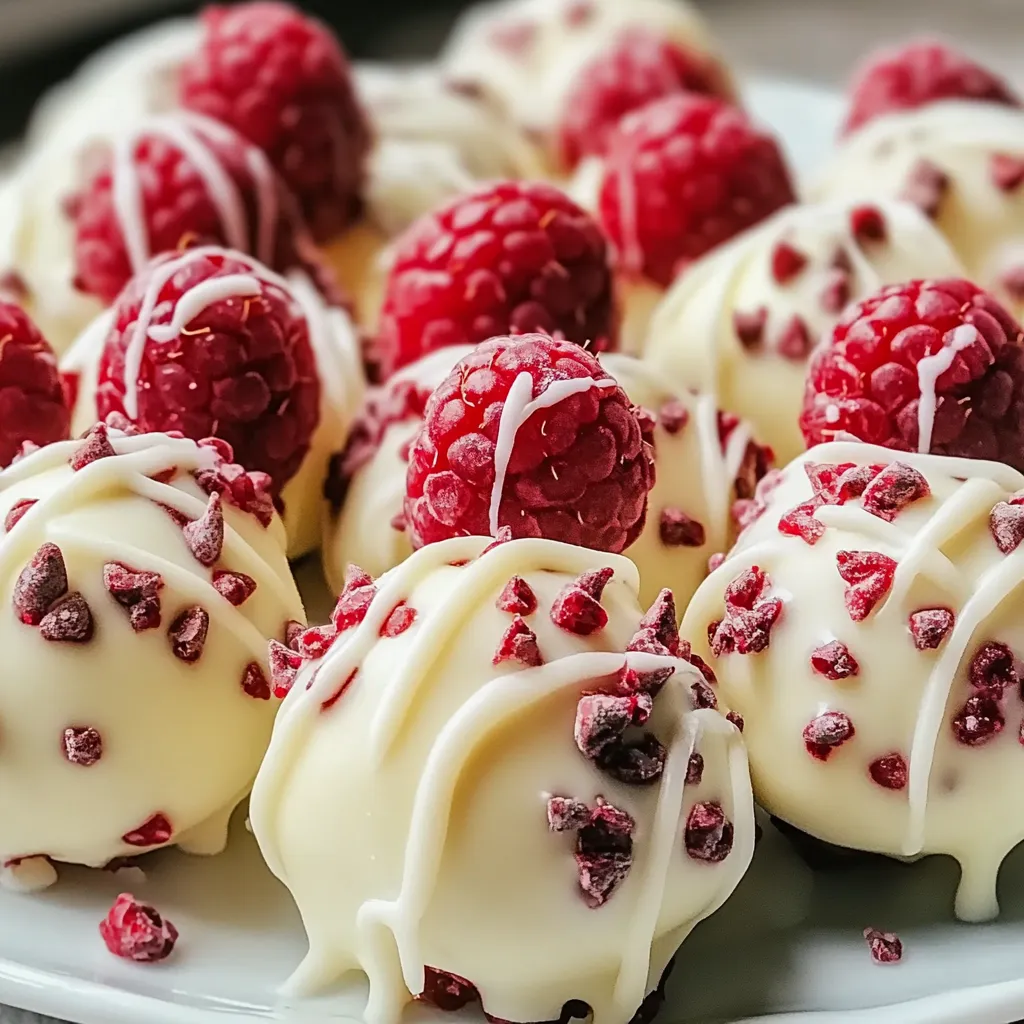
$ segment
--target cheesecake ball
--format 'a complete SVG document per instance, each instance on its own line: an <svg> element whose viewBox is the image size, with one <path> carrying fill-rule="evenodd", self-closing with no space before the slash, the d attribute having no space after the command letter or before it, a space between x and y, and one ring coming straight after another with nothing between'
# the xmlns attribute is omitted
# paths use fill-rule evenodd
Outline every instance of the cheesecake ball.
<svg viewBox="0 0 1024 1024"><path fill-rule="evenodd" d="M810 187L814 199L891 197L908 200L919 207L947 238L965 266L969 277L1012 306L1017 315L1024 315L1024 110L999 104L951 100L877 117L844 139L828 164Z"/></svg>
<svg viewBox="0 0 1024 1024"><path fill-rule="evenodd" d="M22 890L41 887L56 878L50 861L98 866L167 845L210 855L224 848L229 816L249 789L267 745L277 705L271 687L266 640L285 637L288 624L305 616L286 558L284 532L262 480L231 464L228 446L154 434L127 433L99 424L84 439L54 443L23 456L0 474L3 594L0 634L6 664L0 682L0 881Z"/></svg>
<svg viewBox="0 0 1024 1024"><path fill-rule="evenodd" d="M678 639L673 601L667 592L643 615L635 567L626 558L533 538L493 543L490 538L462 537L426 546L376 582L353 568L329 626L310 630L297 640L297 653L272 644L278 686L292 685L253 793L250 819L266 861L295 897L309 937L310 951L287 987L294 993L316 993L350 970L369 975L368 1023L392 1024L415 996L450 1010L478 1000L488 1015L511 1021L558 1020L567 1004L590 1006L596 1022L627 1024L691 929L721 905L739 882L753 853L754 823L743 739Z"/></svg>
<svg viewBox="0 0 1024 1024"><path fill-rule="evenodd" d="M781 463L797 456L805 447L798 423L810 351L838 322L843 309L889 284L920 278L962 276L963 268L942 235L917 209L907 203L886 199L867 202L843 200L789 207L693 265L678 278L654 313L643 353L643 360L667 381L715 395L720 405L750 421L759 440L771 446Z"/></svg>
<svg viewBox="0 0 1024 1024"><path fill-rule="evenodd" d="M756 798L772 814L814 837L844 847L909 859L936 852L954 857L962 868L954 909L960 919L978 921L997 915L996 880L1003 858L1024 838L1024 817L1017 799L1015 769L1021 756L1024 631L1020 583L1024 567L1024 475L1001 463L899 452L851 441L815 446L761 486L758 518L749 525L723 564L704 581L687 610L681 632L718 675L718 695L743 716Z"/></svg>

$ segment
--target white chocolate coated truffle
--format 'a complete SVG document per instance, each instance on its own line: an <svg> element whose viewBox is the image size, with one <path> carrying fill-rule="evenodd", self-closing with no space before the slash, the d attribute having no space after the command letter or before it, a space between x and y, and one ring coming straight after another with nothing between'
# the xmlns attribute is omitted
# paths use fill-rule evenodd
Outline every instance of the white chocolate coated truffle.
<svg viewBox="0 0 1024 1024"><path fill-rule="evenodd" d="M745 531L725 562L701 586L687 610L681 631L717 673L719 694L743 717L755 792L764 808L813 836L842 846L907 858L933 853L953 855L962 867L955 913L965 920L982 920L997 914L996 881L1002 859L1024 836L1024 812L1017 794L1017 770L1021 757L1021 656L1024 652L1021 582L1024 571L1024 525L1024 476L1003 464L897 452L853 442L813 447L763 488L764 513Z"/></svg>
<svg viewBox="0 0 1024 1024"><path fill-rule="evenodd" d="M910 199L927 211L962 260L970 277L1011 306L1018 316L1024 315L1024 112L1008 106L963 101L945 101L876 118L845 139L810 189L814 198L889 197Z"/></svg>
<svg viewBox="0 0 1024 1024"><path fill-rule="evenodd" d="M23 891L41 888L57 877L44 858L93 866L169 844L197 853L217 853L225 844L229 815L249 789L270 736L277 701L271 695L265 641L282 635L289 620L303 620L302 604L285 558L283 527L267 500L261 519L221 498L209 498L196 473L216 479L219 458L213 449L161 434L127 436L113 430L39 449L0 473L0 571L4 580L0 635L5 660L0 685L0 880ZM223 514L222 534L217 525L217 506Z"/></svg>
<svg viewBox="0 0 1024 1024"><path fill-rule="evenodd" d="M350 317L343 309L329 305L304 273L295 270L285 279L244 254L214 247L203 247L186 252L164 268L168 272L208 255L220 256L245 263L253 269L253 276L239 275L226 279L228 290L211 291L204 283L181 296L173 316L189 311L178 327L186 326L212 302L247 300L267 282L285 291L298 306L309 327L309 337L321 379L320 417L307 453L295 475L282 488L289 557L298 557L316 548L320 538L323 485L331 455L339 447L360 404L365 386L359 341ZM107 310L87 327L61 361L61 372L78 377L75 405L72 412L72 433L80 432L96 419L96 384L103 349L113 323L114 310ZM147 336L152 343L158 328L151 326Z"/></svg>
<svg viewBox="0 0 1024 1024"><path fill-rule="evenodd" d="M860 301L883 286L917 278L963 276L963 268L942 236L915 207L888 198L866 204L845 200L787 208L697 262L678 278L654 313L642 359L669 381L714 395L721 406L749 420L759 440L771 446L781 463L797 456L805 447L798 423L803 398L808 356L814 345L835 326L846 303Z"/></svg>
<svg viewBox="0 0 1024 1024"><path fill-rule="evenodd" d="M716 709L693 710L692 686L708 689L689 663L652 653L623 654L641 620L636 568L625 558L533 538L489 546L487 538L458 538L424 547L379 581L363 622L340 636L322 659L300 667L251 798L251 824L269 865L295 896L309 937L310 953L288 986L294 992L316 991L352 970L369 975L368 1024L392 1024L425 983L426 967L473 983L488 1014L515 1021L556 1020L568 999L586 1000L598 1024L626 1024L694 924L716 910L736 886L752 855L754 822L741 734ZM655 701L648 727L664 746L664 770L645 785L628 785L583 755L573 736L583 693L612 688L624 667L671 674ZM600 871L578 873L572 837L548 826L551 796L584 815L611 805L632 821L630 848L613 883L596 899ZM550 613L556 599L580 574L612 572L599 598L608 623L587 637L556 625ZM520 619L498 607L513 575L527 587L535 608ZM522 659L493 662L507 630L517 621L528 631ZM694 828L705 813L714 833L705 846Z"/></svg>

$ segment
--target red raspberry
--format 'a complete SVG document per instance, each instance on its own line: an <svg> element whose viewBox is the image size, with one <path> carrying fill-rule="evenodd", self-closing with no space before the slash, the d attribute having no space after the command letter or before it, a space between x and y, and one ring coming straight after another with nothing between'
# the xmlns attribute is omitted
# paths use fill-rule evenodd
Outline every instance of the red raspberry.
<svg viewBox="0 0 1024 1024"><path fill-rule="evenodd" d="M215 248L201 248L182 255L159 257L140 275L132 279L114 307L114 323L101 356L96 399L100 417L117 411L146 431L178 431L197 440L213 435L230 443L240 464L269 474L277 491L300 467L319 419L320 385L306 321L291 294L254 262L238 254ZM209 291L214 281L225 281L226 298Z"/></svg>
<svg viewBox="0 0 1024 1024"><path fill-rule="evenodd" d="M939 281L918 281L890 286L848 309L828 340L812 357L799 425L809 446L850 434L863 441L905 451L922 450L937 454L999 460L1024 471L1024 342L1021 327L995 299L970 282L954 279Z"/></svg>
<svg viewBox="0 0 1024 1024"><path fill-rule="evenodd" d="M82 192L73 197L69 206L75 229L76 287L111 305L132 276L142 271L152 256L196 244L220 244L254 255L264 263L282 271L303 264L301 234L305 229L280 181L264 154L231 129L196 114L179 113L151 119L120 143ZM124 196L137 197L138 211Z"/></svg>
<svg viewBox="0 0 1024 1024"><path fill-rule="evenodd" d="M371 144L370 128L355 91L348 61L337 39L326 26L285 3L258 0L232 7L210 6L202 14L204 37L199 51L181 68L180 93L182 105L230 125L265 152L299 202L318 240L325 241L335 236L358 215L366 160Z"/></svg>
<svg viewBox="0 0 1024 1024"><path fill-rule="evenodd" d="M566 98L559 133L561 157L567 167L574 167L584 156L604 154L610 136L622 117L654 100L679 92L707 94L731 101L733 97L729 82L718 63L704 54L686 49L670 40L640 27L622 34L608 49L602 51L579 71Z"/></svg>
<svg viewBox="0 0 1024 1024"><path fill-rule="evenodd" d="M616 247L623 269L667 286L682 267L796 199L782 153L773 137L755 128L743 112L713 97L679 94L656 101L624 117L608 142L606 167L599 198L600 219Z"/></svg>
<svg viewBox="0 0 1024 1024"><path fill-rule="evenodd" d="M899 110L907 110L944 100L974 100L1020 107L1020 99L1006 82L965 55L939 42L924 39L870 56L858 70L850 87L850 108L841 132L846 135L876 117Z"/></svg>
<svg viewBox="0 0 1024 1024"><path fill-rule="evenodd" d="M397 242L383 306L377 348L383 376L435 350L450 345L474 344L502 334L548 333L600 352L615 346L618 328L607 242L594 219L559 190L540 182L504 182L481 189L417 220Z"/></svg>
<svg viewBox="0 0 1024 1024"><path fill-rule="evenodd" d="M461 535L494 536L500 527L508 527L514 537L538 536L616 553L633 543L644 527L648 493L654 481L652 460L642 440L639 423L626 395L588 352L569 342L534 334L515 338L496 338L469 353L430 397L421 429L411 445L404 514L414 547Z"/></svg>
<svg viewBox="0 0 1024 1024"><path fill-rule="evenodd" d="M17 305L0 301L0 468L12 463L25 441L40 446L69 438L70 413L53 351L26 313Z"/></svg>

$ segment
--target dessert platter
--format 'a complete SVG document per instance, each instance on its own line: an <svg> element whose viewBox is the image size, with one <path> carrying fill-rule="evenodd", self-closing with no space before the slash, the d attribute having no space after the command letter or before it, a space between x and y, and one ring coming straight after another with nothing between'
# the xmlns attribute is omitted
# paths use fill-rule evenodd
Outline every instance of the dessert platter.
<svg viewBox="0 0 1024 1024"><path fill-rule="evenodd" d="M1024 1017L1024 809L1016 790L1024 733L1024 104L1007 83L947 44L919 39L867 57L843 98L790 84L739 81L699 17L682 0L507 0L469 9L435 61L417 67L351 64L332 31L283 1L257 0L155 27L101 52L42 102L0 191L0 1003L80 1024L218 1024L438 1021L736 1024L740 1022L1005 1024Z"/></svg>

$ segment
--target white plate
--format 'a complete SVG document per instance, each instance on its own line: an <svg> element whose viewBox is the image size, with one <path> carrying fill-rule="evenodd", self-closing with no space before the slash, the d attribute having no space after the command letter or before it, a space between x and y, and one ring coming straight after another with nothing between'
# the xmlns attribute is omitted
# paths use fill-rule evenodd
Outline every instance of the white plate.
<svg viewBox="0 0 1024 1024"><path fill-rule="evenodd" d="M683 949L659 1024L736 1024L767 1020L774 1024L1004 1024L1024 1015L1024 848L1008 860L1002 879L1003 914L997 923L979 927L955 924L950 914L957 871L953 862L935 857L912 866L877 860L813 873L770 827L742 887L719 914L699 927ZM168 851L148 859L144 879L138 871L115 874L63 868L58 886L39 896L21 896L0 892L0 1001L84 1024L327 1024L360 1018L366 994L359 982L313 1004L281 1006L274 992L305 953L301 922L286 892L267 872L239 816L230 850L219 858L199 859ZM814 166L828 150L839 112L836 98L803 86L760 82L748 94L755 115L781 132L794 163L803 170ZM183 936L171 961L150 967L123 963L109 955L98 938L97 925L118 892L128 889L158 905L178 926ZM869 925L899 932L906 954L899 966L874 965L860 932ZM315 567L305 566L303 584L314 608L324 605ZM409 1020L444 1019L418 1007Z"/></svg>

